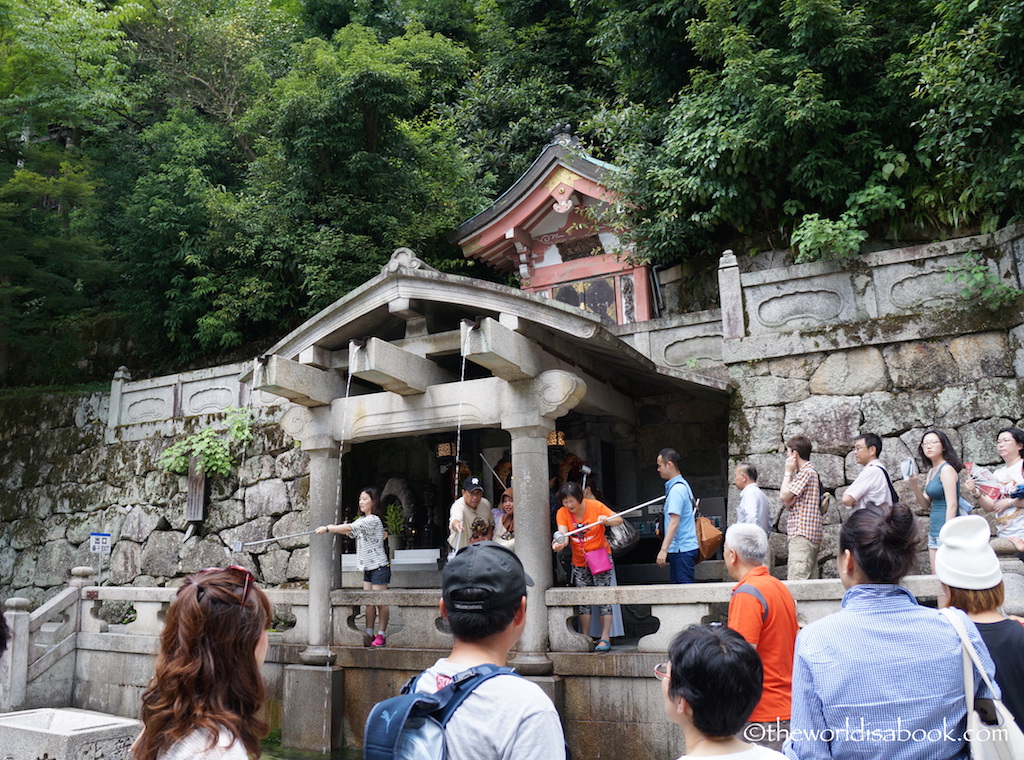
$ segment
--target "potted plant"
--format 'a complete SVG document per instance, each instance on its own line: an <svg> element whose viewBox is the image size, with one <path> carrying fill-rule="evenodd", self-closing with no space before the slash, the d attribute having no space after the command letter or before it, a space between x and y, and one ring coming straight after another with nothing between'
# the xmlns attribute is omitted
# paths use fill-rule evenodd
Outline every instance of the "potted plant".
<svg viewBox="0 0 1024 760"><path fill-rule="evenodd" d="M392 557L394 552L403 548L403 544L405 525L404 516L402 506L399 502L395 501L388 505L386 510L384 523L388 536L389 547L391 551Z"/></svg>

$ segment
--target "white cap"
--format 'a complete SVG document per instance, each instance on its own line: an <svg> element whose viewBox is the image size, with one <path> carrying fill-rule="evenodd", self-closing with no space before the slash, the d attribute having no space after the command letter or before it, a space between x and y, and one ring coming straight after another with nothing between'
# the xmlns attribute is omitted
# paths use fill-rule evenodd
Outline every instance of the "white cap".
<svg viewBox="0 0 1024 760"><path fill-rule="evenodd" d="M940 532L939 539L940 545L936 553L935 570L939 579L949 587L968 590L985 590L997 586L1003 579L998 558L990 545L990 527L988 521L980 515L967 515L953 518L945 523Z"/></svg>

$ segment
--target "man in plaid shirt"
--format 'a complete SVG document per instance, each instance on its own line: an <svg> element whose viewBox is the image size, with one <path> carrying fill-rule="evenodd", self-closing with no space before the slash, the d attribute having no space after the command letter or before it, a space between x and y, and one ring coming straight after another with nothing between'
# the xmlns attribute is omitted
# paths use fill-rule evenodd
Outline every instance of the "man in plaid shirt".
<svg viewBox="0 0 1024 760"><path fill-rule="evenodd" d="M809 461L811 450L811 442L806 436L796 435L786 442L786 459L785 472L780 491L780 497L784 505L788 508L787 535L789 543L788 580L798 580L818 577L817 556L822 537L821 490L818 474Z"/></svg>

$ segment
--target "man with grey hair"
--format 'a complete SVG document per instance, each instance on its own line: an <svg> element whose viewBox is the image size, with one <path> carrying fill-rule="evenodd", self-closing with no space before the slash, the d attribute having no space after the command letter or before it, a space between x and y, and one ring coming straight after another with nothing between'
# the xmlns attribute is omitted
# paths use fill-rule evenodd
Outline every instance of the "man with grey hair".
<svg viewBox="0 0 1024 760"><path fill-rule="evenodd" d="M748 522L731 525L726 531L724 549L725 564L730 576L738 582L733 590L729 605L728 626L739 633L757 650L762 662L764 673L762 697L750 717L743 734L746 741L779 750L788 734L791 711L792 673L796 638L798 630L795 602L787 587L779 580L771 576L764 563L768 548L767 534L759 527Z"/></svg>

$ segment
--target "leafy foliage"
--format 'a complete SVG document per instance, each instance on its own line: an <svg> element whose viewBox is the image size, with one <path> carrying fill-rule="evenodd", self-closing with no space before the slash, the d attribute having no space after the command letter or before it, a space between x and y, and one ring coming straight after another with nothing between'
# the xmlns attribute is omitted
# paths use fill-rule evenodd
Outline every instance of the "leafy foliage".
<svg viewBox="0 0 1024 760"><path fill-rule="evenodd" d="M113 271L102 242L81 230L80 217L91 204L95 187L85 166L71 157L44 147L24 154L27 160L0 185L0 365L0 380L15 382L67 381L73 379L73 366L82 351L74 336L74 323L101 306L96 294Z"/></svg>
<svg viewBox="0 0 1024 760"><path fill-rule="evenodd" d="M917 188L918 201L941 222L954 226L980 222L988 231L1022 211L1021 192L1024 187L1024 22L1024 3L987 0L937 2L938 23L915 40L916 56L903 71L917 82L913 95L926 106L913 126L921 131L917 149L935 168L928 183Z"/></svg>
<svg viewBox="0 0 1024 760"><path fill-rule="evenodd" d="M73 381L83 363L83 332L119 318L130 323L141 362L210 363L265 343L377 273L394 247L406 244L442 270L498 277L454 251L444 235L504 191L537 157L555 123L572 123L592 153L619 166L612 184L623 199L615 225L637 258L706 271L722 248L793 247L800 261L855 257L872 239L976 232L1021 218L1024 188L1024 3L989 0L916 0L895 4L866 0L264 0L0 0L0 383ZM979 269L962 274L983 291Z"/></svg>
<svg viewBox="0 0 1024 760"><path fill-rule="evenodd" d="M836 251L853 252L858 234L850 234L860 220L849 215L834 222L828 221L878 186L878 154L884 150L912 156L904 100L877 53L892 43L892 18L874 6L847 6L838 0L787 0L740 5L722 0L702 0L704 17L689 20L687 37L700 64L690 70L689 79L663 117L660 142L652 146L647 139L631 141L620 155L628 168L621 190L636 201L628 216L637 238L655 261L676 261L684 249L696 254L713 253L729 235L768 235L795 225L803 214L812 214L798 241L834 239ZM887 191L890 206L898 206L901 192L895 185ZM906 46L908 30L899 45Z"/></svg>
<svg viewBox="0 0 1024 760"><path fill-rule="evenodd" d="M252 419L249 410L231 407L225 413L226 430L218 431L213 425L207 426L169 446L161 455L158 461L159 465L168 471L179 474L187 474L192 457L197 457L197 467L207 475L228 476L234 468L234 462L231 451L232 443L244 445L251 441L253 436L251 428Z"/></svg>
<svg viewBox="0 0 1024 760"><path fill-rule="evenodd" d="M992 271L991 267L977 252L967 252L962 258L960 263L947 267L946 281L962 283L961 297L968 300L976 300L989 310L996 311L1013 303L1024 291L1010 286Z"/></svg>
<svg viewBox="0 0 1024 760"><path fill-rule="evenodd" d="M405 531L405 522L401 503L394 501L387 506L385 514L384 525L389 535L397 537L403 535Z"/></svg>

